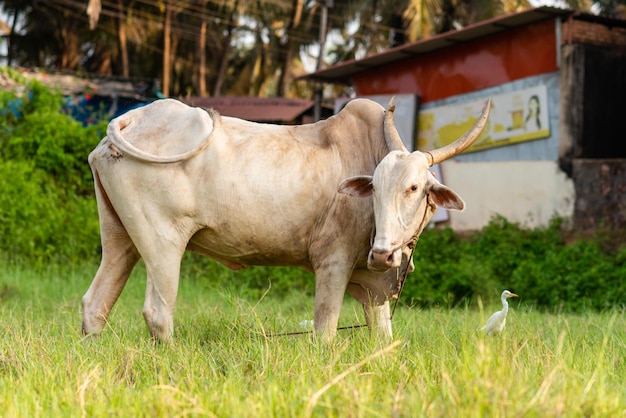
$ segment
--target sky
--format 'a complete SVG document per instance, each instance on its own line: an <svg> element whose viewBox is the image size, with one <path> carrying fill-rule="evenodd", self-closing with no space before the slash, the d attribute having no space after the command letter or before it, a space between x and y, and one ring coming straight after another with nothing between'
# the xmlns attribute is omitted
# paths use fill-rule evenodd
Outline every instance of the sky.
<svg viewBox="0 0 626 418"><path fill-rule="evenodd" d="M532 5L536 7L545 6L549 6L563 8L567 8L567 4L565 2L558 0L529 0L529 1Z"/></svg>

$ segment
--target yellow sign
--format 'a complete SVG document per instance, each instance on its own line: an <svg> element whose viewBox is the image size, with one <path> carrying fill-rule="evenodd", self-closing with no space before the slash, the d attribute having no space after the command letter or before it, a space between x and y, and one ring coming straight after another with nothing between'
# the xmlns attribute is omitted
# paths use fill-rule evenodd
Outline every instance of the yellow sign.
<svg viewBox="0 0 626 418"><path fill-rule="evenodd" d="M548 112L547 89L545 85L539 86L510 93L492 96L492 107L488 123L483 133L466 152L476 151L549 137L550 131ZM470 129L481 111L485 99L462 104L445 105L419 112L417 149L425 151L435 149L451 143Z"/></svg>

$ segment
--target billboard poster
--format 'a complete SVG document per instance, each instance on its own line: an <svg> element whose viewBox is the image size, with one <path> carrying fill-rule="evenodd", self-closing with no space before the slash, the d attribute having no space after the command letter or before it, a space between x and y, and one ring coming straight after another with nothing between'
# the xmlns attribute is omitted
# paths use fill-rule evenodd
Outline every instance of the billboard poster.
<svg viewBox="0 0 626 418"><path fill-rule="evenodd" d="M476 151L550 137L548 110L547 88L544 84L535 87L492 96L492 107L488 123L483 133L466 152ZM446 105L420 111L418 118L418 128L417 149L424 151L430 150L444 146L452 142L469 130L476 120L485 102L486 98L475 101Z"/></svg>

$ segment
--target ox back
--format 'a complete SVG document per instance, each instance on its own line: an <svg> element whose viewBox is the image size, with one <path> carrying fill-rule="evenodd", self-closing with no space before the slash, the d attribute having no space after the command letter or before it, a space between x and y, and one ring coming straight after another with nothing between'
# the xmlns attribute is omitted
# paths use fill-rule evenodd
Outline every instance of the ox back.
<svg viewBox="0 0 626 418"><path fill-rule="evenodd" d="M291 265L313 270L316 279L314 317L316 331L327 340L335 335L343 298L346 290L363 304L367 326L385 336L392 336L388 302L399 293L398 269L408 269L411 262L406 244L420 234L438 205L462 210L462 200L428 173L428 166L448 152L408 153L397 134L393 120L393 101L387 111L372 101L359 99L350 102L339 114L319 123L297 126L266 125L220 116L216 111L190 107L178 101L165 98L111 120L105 137L89 156L95 184L101 230L102 262L83 300L83 333L100 333L135 264L143 257L147 272L147 285L143 314L152 337L165 341L173 334L174 314L182 255L187 250L206 255L235 270L250 265ZM398 207L405 212L393 213Z"/></svg>
<svg viewBox="0 0 626 418"><path fill-rule="evenodd" d="M175 304L181 258L185 249L206 255L234 269L252 265L291 265L303 267L316 273L315 322L319 331L336 328L337 307L353 276L354 293L367 304L371 296L386 301L397 288L396 272L388 272L390 283L384 284L385 274L375 274L373 290L380 295L369 295L361 289L373 278L366 265L374 218L371 199L356 199L337 193L337 187L345 178L361 174L373 174L377 164L389 151L383 135L384 109L372 101L355 100L334 117L318 123L299 126L265 125L217 115L170 100L162 100L126 114L111 122L118 130L109 129L108 135L91 154L89 160L95 180L103 247L102 263L90 288L83 299L83 332L99 333L136 262L142 257L147 267L147 288L144 315L151 333L156 338L167 339L173 331L172 313ZM208 146L188 158L174 162L154 162L133 154L118 143L120 139L147 153L158 157L188 152L206 141Z"/></svg>

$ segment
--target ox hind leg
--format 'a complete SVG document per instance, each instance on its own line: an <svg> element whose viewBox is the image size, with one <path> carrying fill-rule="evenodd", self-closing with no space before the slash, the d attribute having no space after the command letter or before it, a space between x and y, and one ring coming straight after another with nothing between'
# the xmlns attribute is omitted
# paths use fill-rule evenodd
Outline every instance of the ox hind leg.
<svg viewBox="0 0 626 418"><path fill-rule="evenodd" d="M155 243L148 253L143 255L147 271L146 295L143 310L143 315L151 335L155 340L166 341L172 336L174 323L173 319L178 290L180 270L180 266L185 246L172 246L172 243L159 241Z"/></svg>
<svg viewBox="0 0 626 418"><path fill-rule="evenodd" d="M137 254L143 259L147 274L145 299L142 313L152 337L157 340L164 341L168 340L173 332L173 315L177 296L181 261L186 245L185 234L175 227L169 219L160 216L139 218L139 216L133 216L134 222L129 222L127 227L128 235L136 247Z"/></svg>
<svg viewBox="0 0 626 418"><path fill-rule="evenodd" d="M372 333L383 338L387 338L391 339L393 335L392 330L390 308L389 301L385 301L382 305L367 304L363 304L363 306L366 322L368 327Z"/></svg>
<svg viewBox="0 0 626 418"><path fill-rule="evenodd" d="M387 338L391 339L393 335L392 330L390 308L389 301L386 301L381 304L373 302L371 295L359 285L350 283L347 289L349 294L362 303L365 318L368 328L373 335L383 338Z"/></svg>
<svg viewBox="0 0 626 418"><path fill-rule="evenodd" d="M102 259L98 270L88 290L82 299L83 314L82 325L83 334L90 334L99 333L104 327L111 309L117 300L127 281L130 274L140 257L136 248L107 199L97 185L96 190L100 222L102 249Z"/></svg>

